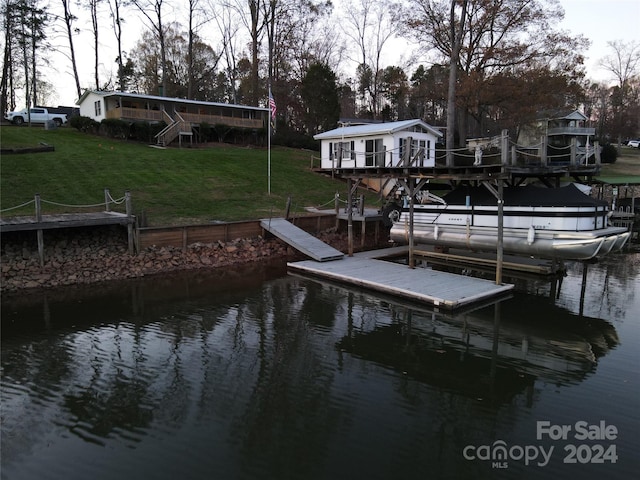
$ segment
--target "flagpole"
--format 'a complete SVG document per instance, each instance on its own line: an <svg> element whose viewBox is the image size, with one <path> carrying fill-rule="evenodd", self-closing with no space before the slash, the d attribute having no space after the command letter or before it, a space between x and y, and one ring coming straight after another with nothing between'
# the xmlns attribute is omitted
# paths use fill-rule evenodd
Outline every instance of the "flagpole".
<svg viewBox="0 0 640 480"><path fill-rule="evenodd" d="M268 118L268 193L270 196L271 190L271 120L270 116L271 116L270 110L269 109ZM269 86L269 95L271 95L270 88Z"/></svg>
<svg viewBox="0 0 640 480"><path fill-rule="evenodd" d="M273 103L271 89L271 85L269 82L268 89L268 142L268 195L272 194L271 193L271 123L273 119L273 115L272 104Z"/></svg>

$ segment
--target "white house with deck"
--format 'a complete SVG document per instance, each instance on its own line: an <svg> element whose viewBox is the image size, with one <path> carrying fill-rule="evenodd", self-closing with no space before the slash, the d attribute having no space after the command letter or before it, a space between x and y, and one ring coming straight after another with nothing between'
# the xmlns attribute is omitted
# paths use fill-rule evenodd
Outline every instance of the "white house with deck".
<svg viewBox="0 0 640 480"><path fill-rule="evenodd" d="M360 168L391 167L406 165L425 167L431 167L435 165L435 146L442 133L422 120L417 119L391 122L361 124L353 125L345 124L335 129L315 135L314 139L321 141L321 169Z"/></svg>
<svg viewBox="0 0 640 480"><path fill-rule="evenodd" d="M269 110L268 108L191 100L123 92L111 92L86 90L77 102L81 116L89 117L99 122L105 119L118 119L131 122L140 121L152 123L165 122L168 126L157 135L158 144L167 145L181 135L189 135L203 123L211 125L224 125L234 129L255 130L266 129Z"/></svg>

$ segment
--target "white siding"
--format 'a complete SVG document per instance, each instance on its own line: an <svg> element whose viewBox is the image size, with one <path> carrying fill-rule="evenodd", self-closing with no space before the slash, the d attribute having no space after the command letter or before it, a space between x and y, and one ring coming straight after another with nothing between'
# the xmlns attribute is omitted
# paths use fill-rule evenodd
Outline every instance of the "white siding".
<svg viewBox="0 0 640 480"><path fill-rule="evenodd" d="M437 138L434 134L405 131L401 131L393 134L360 136L353 136L344 138L336 137L321 140L321 167L325 169L338 168L335 156L335 147L342 142L349 143L353 142L353 149L355 153L355 162L350 155L343 155L342 168L363 168L370 166L379 165L379 161L383 159L384 167L397 166L400 160L401 141L409 137L413 138L414 152L417 147L425 148L423 161L417 166L430 167L435 166L435 146ZM373 153L379 153L383 158L367 155L367 144L370 148L373 142ZM382 151L375 147L382 141ZM370 165L366 164L368 159Z"/></svg>
<svg viewBox="0 0 640 480"><path fill-rule="evenodd" d="M87 95L79 106L79 112L81 116L88 117L93 119L98 122L102 121L105 117L106 109L103 96L92 93Z"/></svg>

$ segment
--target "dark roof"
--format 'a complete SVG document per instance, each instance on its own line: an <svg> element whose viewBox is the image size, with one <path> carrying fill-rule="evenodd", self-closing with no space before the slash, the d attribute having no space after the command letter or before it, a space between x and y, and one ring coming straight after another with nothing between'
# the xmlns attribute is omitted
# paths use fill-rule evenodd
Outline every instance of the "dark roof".
<svg viewBox="0 0 640 480"><path fill-rule="evenodd" d="M538 187L530 185L504 188L504 206L538 206L542 207L557 206L573 207L580 206L600 206L607 205L606 201L598 200L585 194L573 184L557 188ZM447 194L442 198L450 205L466 205L466 196L470 196L470 205L496 205L498 200L484 187L463 187L458 188Z"/></svg>

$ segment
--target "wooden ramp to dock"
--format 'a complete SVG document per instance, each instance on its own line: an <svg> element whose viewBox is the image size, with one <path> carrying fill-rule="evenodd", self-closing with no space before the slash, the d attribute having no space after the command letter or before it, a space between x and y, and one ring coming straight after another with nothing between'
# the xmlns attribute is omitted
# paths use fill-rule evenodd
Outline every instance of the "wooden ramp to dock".
<svg viewBox="0 0 640 480"><path fill-rule="evenodd" d="M338 250L328 245L312 235L294 225L283 218L271 218L269 219L262 219L260 223L261 227L273 234L294 248L308 256L319 262L324 262L341 259L345 256Z"/></svg>
<svg viewBox="0 0 640 480"><path fill-rule="evenodd" d="M345 257L342 261L323 264L312 261L305 261L289 263L288 268L293 273L312 276L363 287L377 291L433 305L445 309L453 310L470 304L497 297L511 291L514 285L498 285L492 281L424 268L412 269L405 265L379 259L390 254L401 254L405 246L398 249L385 249L358 253L351 257Z"/></svg>

